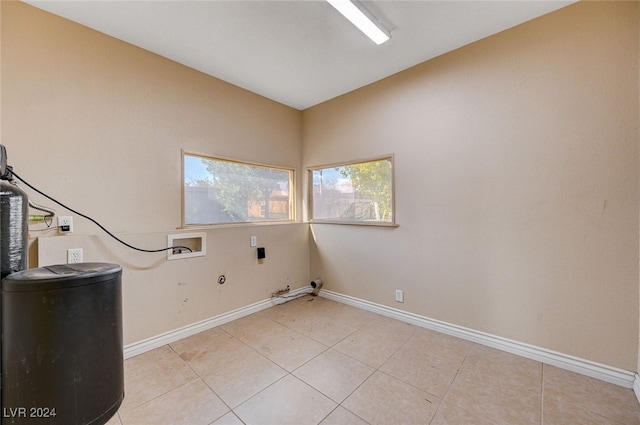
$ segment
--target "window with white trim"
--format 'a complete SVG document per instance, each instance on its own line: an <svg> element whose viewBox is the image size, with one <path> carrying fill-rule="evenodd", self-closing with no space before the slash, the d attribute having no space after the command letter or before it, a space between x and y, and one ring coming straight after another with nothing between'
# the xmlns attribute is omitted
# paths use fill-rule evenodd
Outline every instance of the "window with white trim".
<svg viewBox="0 0 640 425"><path fill-rule="evenodd" d="M309 168L310 202L310 221L315 222L325 222L358 224L395 225L394 197L393 160L392 156L368 160L315 167Z"/></svg>
<svg viewBox="0 0 640 425"><path fill-rule="evenodd" d="M294 221L294 169L237 161L183 152L183 226L234 223Z"/></svg>

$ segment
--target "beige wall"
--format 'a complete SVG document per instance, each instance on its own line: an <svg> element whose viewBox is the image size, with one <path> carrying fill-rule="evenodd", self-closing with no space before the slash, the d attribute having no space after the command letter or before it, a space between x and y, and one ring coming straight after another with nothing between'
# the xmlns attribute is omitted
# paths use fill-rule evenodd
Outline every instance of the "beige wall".
<svg viewBox="0 0 640 425"><path fill-rule="evenodd" d="M2 15L2 116L1 143L7 147L10 165L26 180L72 207L94 217L122 238L145 248L166 247L166 236L180 226L181 149L296 168L300 177L301 147L301 112L297 111L20 2L1 2ZM124 265L125 344L137 341L269 298L271 292L288 284L295 288L309 283L308 226L303 223L208 230L208 250L205 258L166 261L166 254L139 254L111 242L92 224L76 216L74 235L57 236L32 232L32 237L43 236L30 250L32 267L40 256L40 265L66 262L66 248L84 248L84 261L112 261ZM260 246L266 246L267 260L259 265L249 242L250 235L257 235ZM52 203L28 190L34 201L48 206ZM221 287L215 282L219 273L226 273L228 282Z"/></svg>
<svg viewBox="0 0 640 425"><path fill-rule="evenodd" d="M637 34L640 39L640 17L640 13L635 15L638 21L638 30ZM639 343L638 366L636 370L640 373L640 335L639 337ZM640 47L637 52L638 62L638 69L640 70ZM637 87L638 97L638 101L640 104L640 81ZM638 126L638 140L640 140L640 126ZM640 79L640 71L638 75L639 81ZM639 244L640 242L640 235L639 237ZM639 41L640 46L640 40ZM640 300L639 303L640 306ZM640 110L640 105L639 108ZM640 216L639 219L640 221ZM640 262L640 257L639 260ZM640 316L639 319L640 321Z"/></svg>
<svg viewBox="0 0 640 425"><path fill-rule="evenodd" d="M398 229L323 225L302 224L210 229L206 257L168 262L163 254L148 256L119 247L88 222L76 217L74 235L32 234L41 237L30 251L33 264L63 263L67 248L83 247L86 261L111 261L124 265L125 343L135 342L267 298L272 289L289 284L296 288L320 274L328 289L429 317L630 370L638 366L638 233L639 15L637 3L581 3L479 42L301 113L144 51L20 3L0 1L1 49L1 143L8 147L10 164L33 184L98 219L128 241L147 247L161 246L180 223L180 149L297 168L300 184L302 167L394 153L396 160ZM267 262L258 265L247 240L253 234L267 249ZM405 304L393 302L395 288L405 289ZM221 287L214 280L223 272L230 280Z"/></svg>
<svg viewBox="0 0 640 425"><path fill-rule="evenodd" d="M638 353L638 4L634 2L582 2L425 63L377 83L309 109L303 112L304 167L390 153L395 153L398 229L313 224L312 275L323 275L326 289L474 329L629 370L636 370ZM405 304L394 303L394 289L405 290Z"/></svg>
<svg viewBox="0 0 640 425"><path fill-rule="evenodd" d="M134 252L123 248L106 236L71 235L62 237L43 237L38 240L40 265L66 263L66 248L83 247L85 258L92 258L96 261L120 264L123 268L123 314L125 343L132 343L270 298L271 293L277 289L289 285L295 289L309 283L308 226L299 223L255 228L248 227L207 230L207 256L188 259L166 261L166 254L153 255ZM167 240L165 232L150 232L141 234L126 233L126 240L138 245L163 246ZM266 246L267 258L261 263L257 262L255 249L249 246L250 235L257 235L260 246ZM224 285L217 284L217 277L222 274L228 279Z"/></svg>

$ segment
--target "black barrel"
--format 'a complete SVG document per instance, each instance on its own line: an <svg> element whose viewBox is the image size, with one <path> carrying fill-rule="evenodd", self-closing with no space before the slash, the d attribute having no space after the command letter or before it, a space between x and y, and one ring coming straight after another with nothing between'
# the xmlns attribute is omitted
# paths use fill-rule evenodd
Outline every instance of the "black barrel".
<svg viewBox="0 0 640 425"><path fill-rule="evenodd" d="M113 264L99 263L79 263L68 265L59 265L21 271L7 276L2 282L2 424L91 425L104 425L117 411L124 398L121 267Z"/></svg>

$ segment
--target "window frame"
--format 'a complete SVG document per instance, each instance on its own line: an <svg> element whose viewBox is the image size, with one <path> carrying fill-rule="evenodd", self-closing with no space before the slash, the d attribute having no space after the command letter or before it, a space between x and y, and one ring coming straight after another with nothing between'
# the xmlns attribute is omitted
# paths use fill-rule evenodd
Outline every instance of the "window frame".
<svg viewBox="0 0 640 425"><path fill-rule="evenodd" d="M307 202L308 206L307 211L307 221L312 224L329 224L352 225L363 226L386 227L398 227L396 214L395 161L395 157L393 153L384 155L362 159L311 166L307 167L307 189L308 197ZM391 165L391 222L375 221L341 220L332 218L328 219L313 218L314 204L314 189L313 172L326 169L343 167L352 165L379 161L388 160Z"/></svg>
<svg viewBox="0 0 640 425"><path fill-rule="evenodd" d="M182 150L181 153L181 228L214 227L257 225L287 224L296 222L296 170L295 168L255 162L214 155L204 154L192 151ZM237 164L289 172L288 193L288 219L271 219L257 220L235 221L228 221L208 223L186 223L186 211L185 158L186 156L210 160L223 161Z"/></svg>

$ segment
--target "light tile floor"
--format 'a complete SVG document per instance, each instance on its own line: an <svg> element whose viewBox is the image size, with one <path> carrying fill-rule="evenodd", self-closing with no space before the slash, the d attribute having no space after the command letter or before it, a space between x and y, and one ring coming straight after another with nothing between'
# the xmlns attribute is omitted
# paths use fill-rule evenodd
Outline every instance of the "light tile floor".
<svg viewBox="0 0 640 425"><path fill-rule="evenodd" d="M562 425L640 425L640 405L631 390L381 316L319 297L307 296L234 321L127 360L125 364L126 397L117 415L107 425L368 425Z"/></svg>

